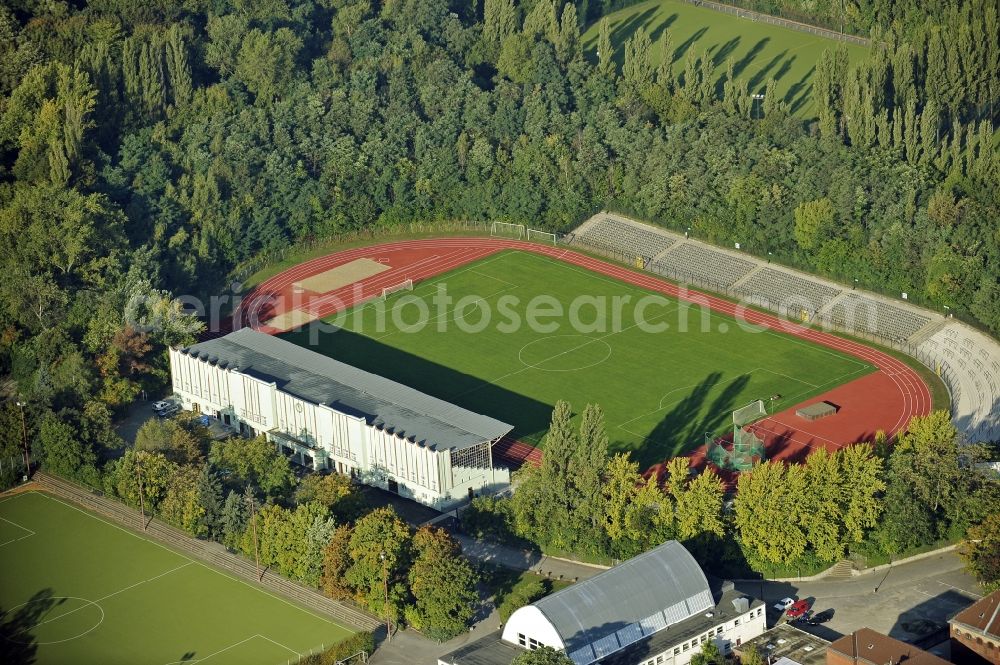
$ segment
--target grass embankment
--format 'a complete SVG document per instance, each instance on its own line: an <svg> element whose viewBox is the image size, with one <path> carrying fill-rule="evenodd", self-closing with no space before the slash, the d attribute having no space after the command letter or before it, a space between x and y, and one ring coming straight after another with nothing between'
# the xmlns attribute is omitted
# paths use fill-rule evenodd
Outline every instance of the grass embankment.
<svg viewBox="0 0 1000 665"><path fill-rule="evenodd" d="M839 42L812 34L736 16L693 5L679 0L655 0L626 7L608 15L615 58L620 66L624 59L625 42L642 26L653 42L650 59L654 67L662 61L660 37L664 30L670 30L673 48L672 58L674 71L677 76L683 72L688 51L692 49L697 56L707 51L714 64L714 75L719 79L726 74L728 60L733 60L735 77L747 79L750 92L763 92L769 79L775 79L776 91L796 115L805 118L815 116L811 81L817 62L823 50L836 47ZM596 61L599 26L596 22L582 35L586 56ZM852 44L846 44L850 61L857 62L867 55L868 49Z"/></svg>

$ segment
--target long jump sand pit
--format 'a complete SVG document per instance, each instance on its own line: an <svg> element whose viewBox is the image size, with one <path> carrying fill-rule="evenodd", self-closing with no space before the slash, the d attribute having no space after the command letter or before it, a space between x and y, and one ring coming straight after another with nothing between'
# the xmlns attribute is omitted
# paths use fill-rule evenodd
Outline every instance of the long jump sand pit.
<svg viewBox="0 0 1000 665"><path fill-rule="evenodd" d="M293 286L316 293L326 293L368 278L390 269L390 265L365 258L361 258L341 265L293 283Z"/></svg>
<svg viewBox="0 0 1000 665"><path fill-rule="evenodd" d="M282 313L264 322L265 325L274 329L279 332L286 332L290 330L296 329L318 318L313 312L303 308L298 308Z"/></svg>

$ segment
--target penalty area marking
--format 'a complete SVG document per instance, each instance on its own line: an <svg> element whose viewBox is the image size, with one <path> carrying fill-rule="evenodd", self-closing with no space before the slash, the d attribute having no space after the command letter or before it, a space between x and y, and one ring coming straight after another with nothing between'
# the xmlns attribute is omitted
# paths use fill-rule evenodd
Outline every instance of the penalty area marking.
<svg viewBox="0 0 1000 665"><path fill-rule="evenodd" d="M294 654L301 659L303 654L277 641L258 633L250 636L242 640L238 641L205 656L201 658L183 659L166 663L163 665L181 665L199 663L206 661L229 650L233 649L253 640L259 638L272 643Z"/></svg>
<svg viewBox="0 0 1000 665"><path fill-rule="evenodd" d="M12 525L23 531L27 532L27 534L22 536L10 539L0 543L0 547L2 547L19 541L38 534L36 532L6 518L0 517L0 521L2 521Z"/></svg>

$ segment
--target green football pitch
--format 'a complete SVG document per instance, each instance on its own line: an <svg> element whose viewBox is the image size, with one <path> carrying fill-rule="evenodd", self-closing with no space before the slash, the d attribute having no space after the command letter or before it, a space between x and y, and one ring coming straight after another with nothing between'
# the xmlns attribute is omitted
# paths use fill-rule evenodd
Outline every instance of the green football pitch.
<svg viewBox="0 0 1000 665"><path fill-rule="evenodd" d="M637 462L651 464L703 444L705 432L721 432L729 425L732 411L758 398L767 401L769 412L787 408L875 369L857 359L775 331L750 331L733 319L699 307L691 307L631 285L538 254L508 250L417 284L414 290L367 303L327 320L342 329L310 335L308 330L286 334L286 339L459 405L514 425L517 438L539 444L546 430L555 401L565 399L578 414L587 403L599 403L604 409L613 450L630 450ZM561 307L563 316L538 317L530 326L528 313L554 312ZM441 298L444 289L452 302Z"/></svg>
<svg viewBox="0 0 1000 665"><path fill-rule="evenodd" d="M38 492L25 492L0 499L0 607L4 611L0 633L0 660L11 663L68 664L196 663L246 665L276 665L297 661L299 654L342 640L351 633L346 629L285 600L269 594L51 496Z"/></svg>
<svg viewBox="0 0 1000 665"><path fill-rule="evenodd" d="M611 38L619 68L623 60L626 41L642 26L653 42L650 59L655 67L662 59L660 37L663 30L669 30L672 39L674 71L679 76L684 70L688 49L699 57L707 50L715 66L714 75L720 78L726 74L728 60L733 60L735 77L747 79L750 92L763 92L769 78L775 80L776 91L796 115L804 117L814 116L811 80L817 61L824 50L836 47L837 42L808 33L739 17L690 4L681 0L655 0L629 6L608 15ZM583 36L583 43L588 57L595 62L599 28L595 22ZM847 43L848 56L852 63L861 60L867 53L867 48Z"/></svg>

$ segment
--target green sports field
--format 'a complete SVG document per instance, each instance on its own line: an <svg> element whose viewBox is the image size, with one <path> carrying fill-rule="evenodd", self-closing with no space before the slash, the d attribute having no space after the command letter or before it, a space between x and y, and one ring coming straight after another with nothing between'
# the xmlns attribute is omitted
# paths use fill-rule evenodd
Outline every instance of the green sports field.
<svg viewBox="0 0 1000 665"><path fill-rule="evenodd" d="M215 570L48 495L37 492L26 492L0 499L0 605L4 613L0 635L0 660L7 663L72 664L198 663L244 665L296 662L299 654L346 638L350 631L315 614Z"/></svg>
<svg viewBox="0 0 1000 665"><path fill-rule="evenodd" d="M418 284L413 291L394 294L387 302L374 301L327 320L342 325L341 331L320 333L311 346L308 331L285 334L287 339L465 407L515 425L515 436L538 444L546 429L554 402L568 399L578 413L587 402L597 402L605 409L612 448L632 451L637 462L652 463L701 445L706 431L722 431L731 420L732 410L751 401L781 395L781 399L770 403L771 412L789 407L873 371L872 367L852 357L777 332L748 332L734 320L699 307L690 307L631 285L538 254L506 251ZM536 317L536 325L528 325L529 304L538 314L560 306L564 316ZM439 290L445 289L452 302L442 300ZM484 311L490 311L489 323L483 326ZM606 317L596 314L603 301Z"/></svg>
<svg viewBox="0 0 1000 665"><path fill-rule="evenodd" d="M775 78L776 90L795 114L807 118L815 115L811 94L811 78L820 55L826 49L835 47L837 42L808 33L746 19L676 0L653 0L628 7L608 15L611 38L619 65L624 59L624 43L642 26L654 44L649 58L655 67L661 60L660 41L662 30L669 30L672 39L674 70L677 75L683 71L688 50L692 49L697 57L708 51L715 65L715 75L720 78L726 74L728 60L733 59L736 77L747 79L751 92L763 92L768 79ZM595 22L584 34L583 41L588 57L595 60L599 28ZM850 62L857 62L867 54L867 48L847 43Z"/></svg>

